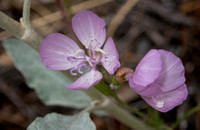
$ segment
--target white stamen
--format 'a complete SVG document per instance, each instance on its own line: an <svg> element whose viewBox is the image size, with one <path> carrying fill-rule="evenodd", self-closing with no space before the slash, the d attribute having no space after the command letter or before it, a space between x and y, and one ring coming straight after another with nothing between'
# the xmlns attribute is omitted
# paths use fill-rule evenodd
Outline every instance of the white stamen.
<svg viewBox="0 0 200 130"><path fill-rule="evenodd" d="M160 100L162 101L157 101L156 103L156 107L161 108L163 108L164 104L164 101Z"/></svg>
<svg viewBox="0 0 200 130"><path fill-rule="evenodd" d="M88 49L88 45L86 45L85 48Z"/></svg>
<svg viewBox="0 0 200 130"><path fill-rule="evenodd" d="M86 59L91 67L93 66L92 62L91 62L89 57L86 57Z"/></svg>
<svg viewBox="0 0 200 130"><path fill-rule="evenodd" d="M95 51L100 52L103 54L105 54L107 53L103 50L99 48L96 48Z"/></svg>
<svg viewBox="0 0 200 130"><path fill-rule="evenodd" d="M156 103L156 107L161 108L165 107L164 106L164 101L162 100L156 100L153 96L152 98L155 103Z"/></svg>
<svg viewBox="0 0 200 130"><path fill-rule="evenodd" d="M77 56L84 50L80 49L76 51L74 55Z"/></svg>

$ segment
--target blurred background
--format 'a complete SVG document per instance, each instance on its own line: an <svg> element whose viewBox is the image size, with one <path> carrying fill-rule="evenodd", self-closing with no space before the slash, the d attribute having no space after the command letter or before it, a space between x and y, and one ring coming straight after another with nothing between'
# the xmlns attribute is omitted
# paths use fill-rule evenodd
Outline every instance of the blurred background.
<svg viewBox="0 0 200 130"><path fill-rule="evenodd" d="M200 103L200 18L200 0L32 0L31 11L31 16L32 26L41 36L45 37L50 34L56 32L62 33L70 37L76 41L78 41L73 33L71 26L71 19L73 15L82 10L90 10L94 12L105 20L107 24L107 36L112 36L119 52L121 65L127 67L134 69L144 55L152 48L164 49L172 52L182 59L184 65L186 70L186 82L189 91L189 95L186 101L180 106L166 113L160 113L161 119L168 124L170 124L175 121L187 111ZM56 112L68 115L72 115L80 110L72 108L56 106L45 106L38 97L35 91L31 89L27 86L24 78L20 72L15 68L12 60L6 53L1 44L3 40L12 37L10 33L0 28L0 130L23 130L38 116L43 116L51 112ZM2 11L14 19L18 21L22 16L23 0L0 0L0 11ZM95 123L98 130L129 130L129 128L111 117L102 117L92 114L91 117ZM148 105L126 85L119 90L120 97L125 101L144 112L147 112ZM200 130L200 112L197 112L182 122L176 129L185 130Z"/></svg>

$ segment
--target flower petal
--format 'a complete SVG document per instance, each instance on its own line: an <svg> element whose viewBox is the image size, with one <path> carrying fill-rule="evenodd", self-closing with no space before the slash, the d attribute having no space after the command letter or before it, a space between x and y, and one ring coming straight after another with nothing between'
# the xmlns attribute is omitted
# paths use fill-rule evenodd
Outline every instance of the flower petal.
<svg viewBox="0 0 200 130"><path fill-rule="evenodd" d="M110 37L105 44L104 48L103 49L106 53L107 54L102 54L101 63L110 74L114 74L114 73L117 69L118 68L120 67L119 56L118 52L114 43L113 39Z"/></svg>
<svg viewBox="0 0 200 130"><path fill-rule="evenodd" d="M182 104L183 101L186 100L188 93L187 88L185 84L182 84L182 85L175 89L169 92L161 94L157 96L153 97L146 97L142 96L143 99L151 106L155 109L162 112L166 112L181 104Z"/></svg>
<svg viewBox="0 0 200 130"><path fill-rule="evenodd" d="M54 33L45 38L40 47L40 56L44 65L51 69L56 70L66 70L75 67L82 62L84 62L80 60L78 61L69 61L67 58L67 57L72 56L74 56L75 52L80 49L79 47L74 41L62 34L56 33Z"/></svg>
<svg viewBox="0 0 200 130"><path fill-rule="evenodd" d="M185 70L181 60L176 56L172 53L164 50L158 50L161 56L162 62L162 69L159 77L155 82L155 84L159 84L162 90L162 91L167 92L172 90L178 87L184 83L185 81Z"/></svg>
<svg viewBox="0 0 200 130"><path fill-rule="evenodd" d="M133 76L132 75L130 79L129 77L129 82L130 80L136 84L141 85L139 86L144 86L144 87L154 82L158 77L162 68L162 62L161 57L158 51L159 50L153 49L151 50L145 55L136 68L136 69Z"/></svg>
<svg viewBox="0 0 200 130"><path fill-rule="evenodd" d="M90 71L83 75L74 82L65 88L75 90L87 89L99 83L102 78L102 74L94 68L93 67Z"/></svg>
<svg viewBox="0 0 200 130"><path fill-rule="evenodd" d="M150 97L158 95L163 93L163 92L158 84L152 85L151 84L147 86L143 86L136 84L131 80L129 80L129 86L136 91L139 95L147 97ZM129 74L129 77L133 75L135 74Z"/></svg>
<svg viewBox="0 0 200 130"><path fill-rule="evenodd" d="M97 15L90 11L84 11L77 13L72 19L72 26L74 31L76 35L85 47L91 47L92 49L99 48L102 46L105 41L106 36L105 23L103 19L97 16Z"/></svg>

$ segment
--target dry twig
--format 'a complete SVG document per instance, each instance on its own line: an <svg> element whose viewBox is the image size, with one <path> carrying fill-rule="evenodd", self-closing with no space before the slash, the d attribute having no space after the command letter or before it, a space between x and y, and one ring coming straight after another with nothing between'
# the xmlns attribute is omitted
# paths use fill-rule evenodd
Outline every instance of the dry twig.
<svg viewBox="0 0 200 130"><path fill-rule="evenodd" d="M126 2L120 9L112 20L110 24L107 32L107 36L113 36L117 28L120 24L127 14L133 7L134 6L136 5L139 0L127 0Z"/></svg>

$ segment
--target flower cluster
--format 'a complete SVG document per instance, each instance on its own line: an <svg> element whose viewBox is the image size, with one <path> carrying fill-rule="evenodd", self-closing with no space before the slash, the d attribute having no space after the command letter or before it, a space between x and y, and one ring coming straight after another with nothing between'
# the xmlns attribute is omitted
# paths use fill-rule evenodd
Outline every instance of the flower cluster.
<svg viewBox="0 0 200 130"><path fill-rule="evenodd" d="M75 76L78 73L83 74L83 69L90 69L90 70L79 78L74 82L67 87L67 89L86 89L99 83L102 78L102 74L96 69L97 64L102 64L105 69L111 74L114 74L115 70L120 67L119 56L114 43L111 37L107 39L107 40L102 50L101 48L105 41L106 37L105 23L104 20L99 17L95 14L89 11L83 11L76 14L72 19L72 26L74 32L78 38L88 51L88 55L86 55L83 49L82 49L71 39L62 34L56 33L52 34L45 38L41 45L40 50L40 54L43 64L49 68L55 70L70 70L70 74Z"/></svg>
<svg viewBox="0 0 200 130"><path fill-rule="evenodd" d="M187 97L188 92L185 83L185 75L184 77L185 71L184 66L179 58L170 52L163 50L159 50L153 49L148 52L140 62L136 68L135 72L133 73L129 73L128 76L129 83L130 87L134 89L146 102L154 108L162 112L166 112L170 110L176 106L182 104L182 103Z"/></svg>
<svg viewBox="0 0 200 130"><path fill-rule="evenodd" d="M77 74L83 74L81 77L71 84L67 86L67 89L75 89L73 90L87 89L99 83L102 78L102 74L96 69L97 64L101 64L110 74L114 74L116 70L120 67L119 56L117 50L113 41L111 37L108 38L102 50L101 48L105 42L106 36L105 24L104 20L99 17L95 14L89 11L83 11L76 14L72 19L72 24L73 30L76 35L80 41L85 47L89 55L86 55L84 50L79 47L73 40L62 34L56 33L50 35L45 39L41 45L40 50L40 54L43 64L49 68L55 70L70 70L70 75L76 76ZM124 70L129 74L125 75L129 82L130 87L134 89L146 102L154 108L162 112L166 112L170 110L176 106L181 104L186 98L188 93L187 88L185 84L184 67L180 59L172 53L167 51L161 50L152 49L147 53L141 61L136 68L135 72L133 72L128 69ZM83 73L84 68L90 70L84 74Z"/></svg>

